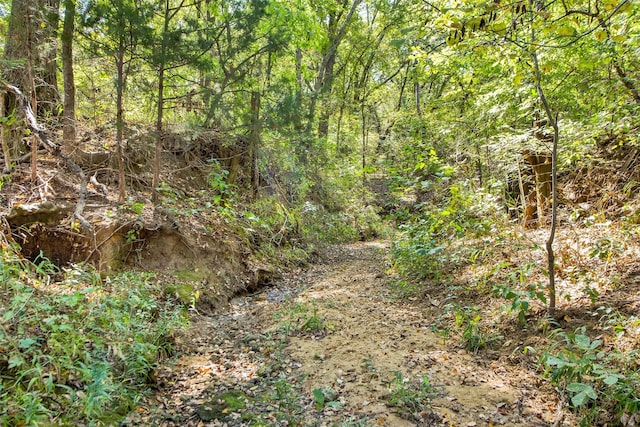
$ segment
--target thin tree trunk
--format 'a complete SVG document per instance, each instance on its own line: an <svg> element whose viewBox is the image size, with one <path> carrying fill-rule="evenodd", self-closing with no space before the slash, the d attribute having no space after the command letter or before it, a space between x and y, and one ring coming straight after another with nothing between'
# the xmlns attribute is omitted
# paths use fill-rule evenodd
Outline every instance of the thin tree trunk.
<svg viewBox="0 0 640 427"><path fill-rule="evenodd" d="M295 106L295 110L293 116L293 122L294 130L298 133L302 131L302 121L301 117L302 109L303 80L302 67L303 54L301 49L297 47L296 52L295 66L296 72L296 81Z"/></svg>
<svg viewBox="0 0 640 427"><path fill-rule="evenodd" d="M164 80L165 68L163 63L160 67L158 78L158 95L157 106L156 135L155 151L154 156L152 187L152 200L154 204L159 202L158 191L160 174L163 139L163 121L164 99L163 92L164 94Z"/></svg>
<svg viewBox="0 0 640 427"><path fill-rule="evenodd" d="M418 82L416 82L418 81L414 82L414 93L416 113L418 116L422 116L420 102L421 104L420 97L420 86Z"/></svg>
<svg viewBox="0 0 640 427"><path fill-rule="evenodd" d="M117 93L116 108L116 142L118 173L118 203L124 203L126 195L126 187L124 167L123 148L124 114L123 104L124 78L124 43L121 39L119 46L119 50L116 54L117 81L116 84Z"/></svg>
<svg viewBox="0 0 640 427"><path fill-rule="evenodd" d="M534 68L536 90L540 101L543 107L548 120L554 131L552 151L552 202L551 225L550 232L546 244L549 280L548 287L549 298L548 309L551 316L555 315L556 305L555 266L555 257L553 247L557 225L557 153L559 133L557 118L552 112L541 83L541 73L536 49L535 48L536 39L535 34L535 29L532 25L531 32L531 44L534 48L531 54ZM534 14L533 1L529 0L530 13Z"/></svg>
<svg viewBox="0 0 640 427"><path fill-rule="evenodd" d="M338 154L340 151L342 127L342 122L344 113L344 109L345 107L344 102L341 102L339 110L339 114L337 123L336 138L336 146L335 150Z"/></svg>
<svg viewBox="0 0 640 427"><path fill-rule="evenodd" d="M154 159L153 169L152 190L152 199L153 203L158 203L158 192L161 162L163 139L163 124L164 102L164 92L165 62L167 46L167 37L169 28L170 14L170 9L169 0L165 1L163 32L162 34L160 60L158 75L158 89L156 129L156 139Z"/></svg>
<svg viewBox="0 0 640 427"><path fill-rule="evenodd" d="M330 40L330 44L320 64L310 104L307 127L307 131L310 135L313 125L318 101L321 95L326 93L330 93L332 88L333 74L333 70L336 60L337 50L356 11L358 6L362 3L362 0L354 0L349 11L342 24L337 30L334 37ZM328 131L328 112L325 110L320 120L318 131L320 136L325 136ZM331 27L329 33L331 37Z"/></svg>
<svg viewBox="0 0 640 427"><path fill-rule="evenodd" d="M259 114L260 116L260 92L254 90L251 94L251 134L250 143L251 165L251 179L253 198L257 199L259 195L259 171L258 154L261 136L260 121Z"/></svg>
<svg viewBox="0 0 640 427"><path fill-rule="evenodd" d="M406 71L404 77L403 77L401 86L398 98L398 102L396 107L396 111L400 111L402 106L404 94L405 87L408 80L409 69L410 69L409 63L407 63Z"/></svg>
<svg viewBox="0 0 640 427"><path fill-rule="evenodd" d="M362 195L363 203L365 202L366 192L366 185L367 181L366 176L366 160L367 138L367 133L366 122L365 107L364 102L361 106L362 133L362 152L361 156L362 170L362 184L363 186L362 191Z"/></svg>
<svg viewBox="0 0 640 427"><path fill-rule="evenodd" d="M8 143L5 136L5 128L4 123L0 123L0 142L2 146L5 164L3 170L4 173L9 173L11 170L11 157L9 148ZM4 92L0 92L0 119L5 117L5 96Z"/></svg>
<svg viewBox="0 0 640 427"><path fill-rule="evenodd" d="M64 91L63 116L63 149L65 153L69 154L73 152L75 148L76 131L75 108L75 90L73 60L73 40L75 17L75 0L64 0L65 14L63 25L62 40L62 56Z"/></svg>
<svg viewBox="0 0 640 427"><path fill-rule="evenodd" d="M33 44L31 26L31 9L29 1L27 4L27 12L25 17L26 29L26 73L26 85L28 89L29 96L32 97L30 101L32 110L37 117L38 110L37 105L36 89L35 84L33 70ZM37 155L38 147L36 135L31 136L31 182L37 182Z"/></svg>

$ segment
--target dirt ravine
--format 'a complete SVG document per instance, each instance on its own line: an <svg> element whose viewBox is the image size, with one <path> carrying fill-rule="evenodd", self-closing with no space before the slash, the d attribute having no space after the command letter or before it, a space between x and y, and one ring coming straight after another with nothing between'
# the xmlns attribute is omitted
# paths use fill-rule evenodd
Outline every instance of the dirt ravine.
<svg viewBox="0 0 640 427"><path fill-rule="evenodd" d="M331 248L320 261L309 268L251 296L235 298L225 310L216 316L197 319L186 336L178 340L179 357L157 369L156 390L127 420L127 425L198 426L284 425L351 426L410 426L414 425L453 426L564 426L557 398L551 389L545 386L533 369L500 352L472 354L456 346L454 338L447 342L431 330L432 318L427 314L425 302L395 299L386 275L388 246L382 242L365 242Z"/></svg>

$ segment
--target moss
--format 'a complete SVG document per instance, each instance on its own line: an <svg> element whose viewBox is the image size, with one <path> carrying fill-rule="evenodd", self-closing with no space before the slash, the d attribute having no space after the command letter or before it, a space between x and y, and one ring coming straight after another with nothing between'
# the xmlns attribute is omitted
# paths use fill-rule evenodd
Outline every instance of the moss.
<svg viewBox="0 0 640 427"><path fill-rule="evenodd" d="M187 269L175 271L174 274L178 279L186 281L196 282L200 282L206 278L206 274L198 268L193 269Z"/></svg>

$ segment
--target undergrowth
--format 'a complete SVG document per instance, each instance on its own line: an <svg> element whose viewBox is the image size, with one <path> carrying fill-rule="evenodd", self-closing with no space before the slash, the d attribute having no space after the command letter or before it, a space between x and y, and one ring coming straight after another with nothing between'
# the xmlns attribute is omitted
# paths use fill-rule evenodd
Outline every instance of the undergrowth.
<svg viewBox="0 0 640 427"><path fill-rule="evenodd" d="M173 334L187 325L185 307L166 300L163 290L150 274L126 273L104 280L88 267L75 266L59 269L43 257L32 263L20 257L17 249L4 242L0 259L0 350L0 424L6 426L35 425L113 425L134 407L152 383L156 364L172 354Z"/></svg>
<svg viewBox="0 0 640 427"><path fill-rule="evenodd" d="M401 215L397 235L393 243L394 268L400 275L416 281L427 280L436 283L442 282L451 269L474 262L478 255L476 248L465 245L455 245L455 243L467 239L477 239L494 231L491 218L486 216L487 205L493 206L490 195L477 195L473 197L469 189L451 184L439 200L424 206L417 206L419 213L412 215L411 221L403 221Z"/></svg>
<svg viewBox="0 0 640 427"><path fill-rule="evenodd" d="M558 329L552 332L555 342L541 358L545 376L567 397L573 410L581 417L581 426L598 425L605 425L614 421L610 418L615 414L616 422L624 419L633 420L640 412L640 364L638 363L639 351L623 352L611 346L606 346L602 339L592 339L586 333L584 325L571 332ZM627 422L620 422L624 425L634 425Z"/></svg>
<svg viewBox="0 0 640 427"><path fill-rule="evenodd" d="M518 325L528 335L547 335L552 344L546 348L532 349L544 355L539 360L541 370L583 426L602 425L636 425L640 420L640 369L637 336L639 322L636 316L624 315L602 300L598 289L616 289L619 278L615 271L616 264L632 251L626 252L624 229L613 237L600 234L595 241L576 233L571 242L557 242L558 279L565 285L560 294L560 305L577 306L576 314L560 315L561 323L567 321L578 322L572 331L560 328L558 321L541 317L547 305L546 250L531 240L546 238L546 233L516 231L505 224L488 195L472 191L463 184L451 184L439 190L428 205L416 205L411 215L395 215L399 225L393 248L394 271L397 276L396 287L401 297L425 295L443 311L431 328L447 339L456 331L461 345L470 351L477 352L497 341L504 341L508 347L514 336L509 329ZM546 322L559 328L550 332L545 328L533 330ZM515 350L527 354L531 347L522 343ZM581 227L588 228L594 224L584 223Z"/></svg>

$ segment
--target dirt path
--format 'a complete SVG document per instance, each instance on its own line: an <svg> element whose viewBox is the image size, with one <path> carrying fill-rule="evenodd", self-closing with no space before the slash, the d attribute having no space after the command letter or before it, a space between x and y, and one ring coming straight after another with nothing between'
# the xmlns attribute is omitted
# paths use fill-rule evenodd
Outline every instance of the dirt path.
<svg viewBox="0 0 640 427"><path fill-rule="evenodd" d="M247 425L408 426L415 425L491 426L496 425L525 426L561 425L556 398L524 364L514 364L509 354L494 353L473 355L447 342L430 330L432 321L422 303L394 299L388 287L385 272L386 246L378 241L336 247L319 263L297 276L284 279L275 286L248 297L236 298L225 312L215 317L201 318L178 344L181 357L158 370L155 393L128 419L127 425L190 426Z"/></svg>

